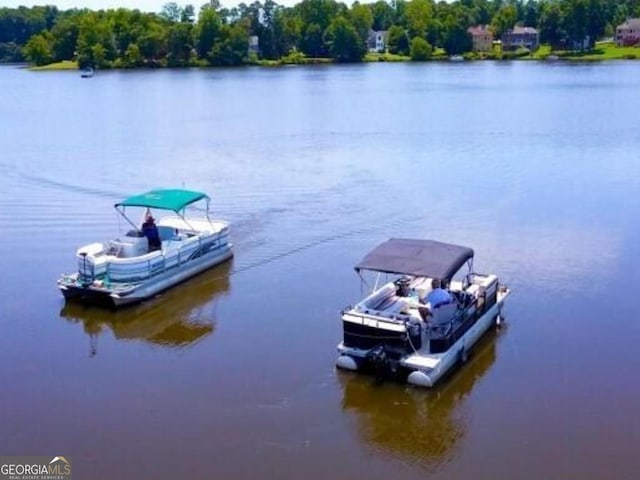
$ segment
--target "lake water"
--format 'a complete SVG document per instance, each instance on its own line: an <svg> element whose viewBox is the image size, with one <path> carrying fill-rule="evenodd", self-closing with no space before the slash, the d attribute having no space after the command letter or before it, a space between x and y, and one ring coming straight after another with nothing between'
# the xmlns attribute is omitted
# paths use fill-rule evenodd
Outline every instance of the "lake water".
<svg viewBox="0 0 640 480"><path fill-rule="evenodd" d="M640 275L640 63L564 64L483 62L458 64L380 64L259 69L117 72L100 71L91 79L81 79L78 72L33 72L13 67L0 67L0 266L0 453L10 455L64 455L71 458L76 478L109 479L237 478L498 479L635 479L640 471L640 386L638 382L640 325L635 319ZM369 249L391 236L430 238L474 247L477 271L497 273L514 290L506 309L506 326L477 345L467 366L431 392L335 371L336 345L341 337L340 309L361 297L360 282L352 268ZM116 312L65 305L55 285L58 275L74 270L76 247L126 231L111 206L127 195L154 188L181 186L210 193L215 215L232 222L236 256L231 263L210 271L138 307Z"/></svg>

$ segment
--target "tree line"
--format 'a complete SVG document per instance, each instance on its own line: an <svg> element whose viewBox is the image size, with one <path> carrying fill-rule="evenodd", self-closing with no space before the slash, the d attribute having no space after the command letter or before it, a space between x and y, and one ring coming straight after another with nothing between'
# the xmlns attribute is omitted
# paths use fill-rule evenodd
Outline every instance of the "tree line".
<svg viewBox="0 0 640 480"><path fill-rule="evenodd" d="M614 35L615 27L629 17L640 17L640 0L459 0L451 3L429 0L381 0L366 4L356 2L349 6L335 0L304 0L289 8L270 0L242 3L233 8L223 8L217 0L212 0L197 9L191 4L181 6L173 2L167 3L159 13L146 13L138 10L122 9L93 11L86 9L60 10L53 6L0 8L0 62L30 61L38 65L67 60L77 60L80 66L90 65L102 68L115 67L237 65L265 60L290 60L309 58L324 58L345 62L361 61L366 54L369 30L387 31L387 47L390 53L408 55L415 59L428 59L437 47L450 55L471 51L471 39L466 29L473 25L489 25L496 39L516 25L532 26L540 30L540 42L567 49L588 37L591 44L597 39ZM250 37L258 37L257 49L248 48Z"/></svg>

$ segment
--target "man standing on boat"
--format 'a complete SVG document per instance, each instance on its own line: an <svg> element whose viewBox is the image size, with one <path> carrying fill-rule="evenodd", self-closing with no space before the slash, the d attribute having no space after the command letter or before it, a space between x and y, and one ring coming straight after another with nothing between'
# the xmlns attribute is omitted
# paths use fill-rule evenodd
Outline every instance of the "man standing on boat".
<svg viewBox="0 0 640 480"><path fill-rule="evenodd" d="M159 233L153 217L149 212L146 217L145 221L142 226L142 231L148 240L149 252L161 249L161 241L159 237Z"/></svg>

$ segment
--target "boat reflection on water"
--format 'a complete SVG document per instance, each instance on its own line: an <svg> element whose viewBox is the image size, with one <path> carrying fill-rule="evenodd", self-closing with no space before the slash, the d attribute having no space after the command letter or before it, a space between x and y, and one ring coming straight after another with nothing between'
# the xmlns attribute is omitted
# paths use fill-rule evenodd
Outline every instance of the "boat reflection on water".
<svg viewBox="0 0 640 480"><path fill-rule="evenodd" d="M73 302L66 302L59 315L71 323L80 323L90 339L90 356L96 355L98 339L106 330L111 330L115 339L129 341L138 341L170 348L186 348L198 342L213 332L215 328L215 300L227 294L230 289L229 274L233 264L232 260L190 279L182 284L170 289L150 300L123 310L113 311L95 307L89 307Z"/></svg>
<svg viewBox="0 0 640 480"><path fill-rule="evenodd" d="M339 372L338 376L344 392L342 407L344 411L354 415L359 436L379 454L391 455L424 467L435 467L447 463L454 455L456 446L464 435L466 422L464 407L466 399L476 383L488 370L496 359L496 333L492 330L474 347L464 368L458 369L431 392L411 387L404 387L395 383L377 383L374 379L349 372Z"/></svg>

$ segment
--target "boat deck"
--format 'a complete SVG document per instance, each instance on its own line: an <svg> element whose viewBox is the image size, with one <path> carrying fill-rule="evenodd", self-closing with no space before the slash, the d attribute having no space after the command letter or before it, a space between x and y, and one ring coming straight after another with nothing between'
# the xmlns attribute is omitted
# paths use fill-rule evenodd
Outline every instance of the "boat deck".
<svg viewBox="0 0 640 480"><path fill-rule="evenodd" d="M432 369L437 367L443 355L444 354L434 354L428 353L428 349L424 348L419 350L414 354L408 356L402 359L402 364L407 367L419 369Z"/></svg>

